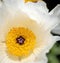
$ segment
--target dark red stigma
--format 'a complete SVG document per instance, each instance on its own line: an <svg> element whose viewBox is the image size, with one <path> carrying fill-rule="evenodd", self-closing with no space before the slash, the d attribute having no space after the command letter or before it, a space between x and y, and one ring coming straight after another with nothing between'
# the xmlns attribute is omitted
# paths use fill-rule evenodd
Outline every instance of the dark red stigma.
<svg viewBox="0 0 60 63"><path fill-rule="evenodd" d="M17 40L17 43L20 43L18 44L23 45L25 40L21 35L20 37L19 37L15 40Z"/></svg>

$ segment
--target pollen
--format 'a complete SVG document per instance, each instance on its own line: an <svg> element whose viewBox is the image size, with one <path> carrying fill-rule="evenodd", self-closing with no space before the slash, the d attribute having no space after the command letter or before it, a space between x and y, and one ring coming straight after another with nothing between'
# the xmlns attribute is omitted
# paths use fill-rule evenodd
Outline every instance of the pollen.
<svg viewBox="0 0 60 63"><path fill-rule="evenodd" d="M25 2L37 2L39 0L25 0Z"/></svg>
<svg viewBox="0 0 60 63"><path fill-rule="evenodd" d="M33 51L35 47L36 43L36 37L34 33L30 30L27 28L21 27L18 27L10 29L8 33L7 32L6 40L7 52L12 55L20 57L26 57L30 55Z"/></svg>

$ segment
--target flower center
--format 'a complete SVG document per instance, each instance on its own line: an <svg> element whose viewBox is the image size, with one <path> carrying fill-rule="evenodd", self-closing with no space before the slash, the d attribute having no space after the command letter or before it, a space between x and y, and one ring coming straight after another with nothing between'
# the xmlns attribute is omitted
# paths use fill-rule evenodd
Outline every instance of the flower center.
<svg viewBox="0 0 60 63"><path fill-rule="evenodd" d="M30 30L26 28L22 27L18 27L14 28L10 29L10 30L7 35L6 38L6 44L8 53L12 55L22 57L26 57L30 55L33 51L35 47L36 43L36 38L33 32Z"/></svg>
<svg viewBox="0 0 60 63"><path fill-rule="evenodd" d="M18 44L23 45L25 40L21 35L20 37L19 37L15 40L17 40L17 43L20 43Z"/></svg>

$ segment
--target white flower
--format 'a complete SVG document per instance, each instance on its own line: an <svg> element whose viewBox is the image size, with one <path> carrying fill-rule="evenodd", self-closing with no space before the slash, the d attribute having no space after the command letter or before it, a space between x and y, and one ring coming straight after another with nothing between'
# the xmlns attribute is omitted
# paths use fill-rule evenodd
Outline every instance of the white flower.
<svg viewBox="0 0 60 63"><path fill-rule="evenodd" d="M52 36L52 34L50 33L53 28L58 25L59 21L58 17L53 15L49 13L48 14L48 9L46 8L46 4L42 1L40 1L36 3L28 2L29 3L24 3L24 0L3 0L3 4L1 1L0 10L0 63L47 63L48 59L47 61L46 53L48 53L51 48L54 44L59 38L60 37ZM25 44L27 45L24 45Z"/></svg>

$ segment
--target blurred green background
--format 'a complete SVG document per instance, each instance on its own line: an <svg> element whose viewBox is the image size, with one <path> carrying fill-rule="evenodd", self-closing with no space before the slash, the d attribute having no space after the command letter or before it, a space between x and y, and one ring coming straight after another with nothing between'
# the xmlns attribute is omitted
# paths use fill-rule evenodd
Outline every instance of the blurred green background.
<svg viewBox="0 0 60 63"><path fill-rule="evenodd" d="M50 51L47 55L48 59L48 63L60 63L60 41L57 41Z"/></svg>

